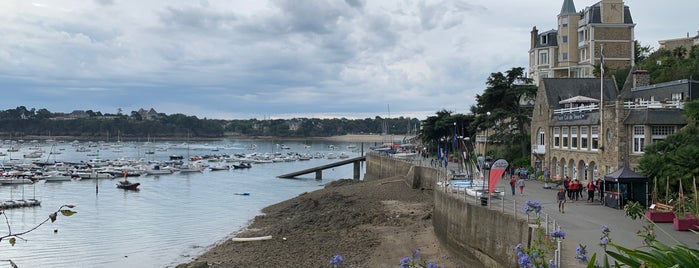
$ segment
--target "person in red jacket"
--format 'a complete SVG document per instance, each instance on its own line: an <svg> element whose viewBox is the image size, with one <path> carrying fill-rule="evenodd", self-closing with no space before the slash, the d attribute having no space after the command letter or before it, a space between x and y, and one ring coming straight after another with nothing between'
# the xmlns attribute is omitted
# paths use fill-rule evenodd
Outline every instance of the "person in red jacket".
<svg viewBox="0 0 699 268"><path fill-rule="evenodd" d="M594 202L594 195L596 187L594 183L593 182L589 182L587 186L588 197L587 201L590 202Z"/></svg>

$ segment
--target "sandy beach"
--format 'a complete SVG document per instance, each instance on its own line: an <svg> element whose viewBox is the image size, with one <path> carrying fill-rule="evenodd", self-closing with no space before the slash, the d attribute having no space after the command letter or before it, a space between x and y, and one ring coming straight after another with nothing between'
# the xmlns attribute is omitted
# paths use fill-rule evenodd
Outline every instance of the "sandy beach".
<svg viewBox="0 0 699 268"><path fill-rule="evenodd" d="M192 267L329 267L329 260L336 255L341 255L345 261L343 267L398 267L402 258L411 256L415 250L419 250L422 260L431 261L445 267L477 267L476 263L457 263L440 244L434 234L431 221L433 202L433 190L412 189L400 176L367 182L357 182L347 179L329 183L322 189L300 195L291 199L265 208L262 215L256 217L247 229L234 235L237 237L254 237L273 236L269 240L238 242L227 239L209 249L206 253L177 268Z"/></svg>

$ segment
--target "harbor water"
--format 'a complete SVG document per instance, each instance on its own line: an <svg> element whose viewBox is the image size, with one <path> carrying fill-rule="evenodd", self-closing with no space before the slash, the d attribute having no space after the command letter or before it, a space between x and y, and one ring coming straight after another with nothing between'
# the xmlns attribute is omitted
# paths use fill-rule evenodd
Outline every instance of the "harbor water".
<svg viewBox="0 0 699 268"><path fill-rule="evenodd" d="M279 175L338 161L340 159L314 158L309 160L253 164L252 168L215 171L207 169L201 172L129 177L129 181L141 183L139 192L115 188L120 177L112 179L89 179L54 182L39 181L33 184L11 185L0 185L0 200L37 199L41 201L41 206L8 209L4 211L8 223L0 225L0 236L14 233L26 231L45 221L49 215L65 204L75 205L76 214L67 218L59 213L56 222L48 222L37 229L19 237L13 247L6 240L0 241L0 259L10 259L20 267L172 267L188 261L245 227L265 207L323 187L324 183L343 178L353 178L352 164L323 171L323 180L315 180L315 174L304 175L294 179L278 179ZM79 162L95 158L110 160L122 158L141 158L151 161L166 161L172 155L180 155L187 159L192 156L275 153L339 154L343 151L351 157L360 156L361 152L373 144L329 142L324 141L288 142L282 146L280 141L241 141L226 140L215 142L122 143L117 146L105 144L89 148L89 152L77 152L77 145L67 142L22 144L20 151L0 157L6 168L12 162L48 161ZM23 154L31 146L43 148L45 152L40 159L24 159ZM5 152L11 145L3 144L0 151ZM235 164L222 162L208 165L230 165ZM158 149L147 155L149 146ZM9 263L1 262L0 267L10 267Z"/></svg>

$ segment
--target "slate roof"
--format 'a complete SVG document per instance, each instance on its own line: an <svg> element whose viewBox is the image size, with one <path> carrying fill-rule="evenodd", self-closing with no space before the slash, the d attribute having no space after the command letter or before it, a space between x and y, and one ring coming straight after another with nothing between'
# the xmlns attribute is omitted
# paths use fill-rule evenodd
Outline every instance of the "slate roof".
<svg viewBox="0 0 699 268"><path fill-rule="evenodd" d="M542 82L547 96L547 105L551 106L555 109L563 107L564 106L558 102L576 96L584 96L596 99L600 99L600 78L544 78ZM617 95L616 87L614 80L610 79L604 79L604 101L616 100Z"/></svg>
<svg viewBox="0 0 699 268"><path fill-rule="evenodd" d="M586 23L602 23L601 18L601 2L598 2L590 7L589 9L590 13L589 19ZM623 23L626 24L633 24L633 20L628 6L624 5L624 16ZM584 15L583 18L584 20Z"/></svg>
<svg viewBox="0 0 699 268"><path fill-rule="evenodd" d="M575 5L573 0L564 0L564 2L562 6L561 11L559 15L564 15L576 13Z"/></svg>
<svg viewBox="0 0 699 268"><path fill-rule="evenodd" d="M643 182L647 180L647 178L646 177L635 172L627 167L622 167L622 168L614 172L608 174L604 176L604 177L606 181L621 182L626 182L639 181Z"/></svg>
<svg viewBox="0 0 699 268"><path fill-rule="evenodd" d="M556 47L558 46L557 39L557 31L555 30L550 30L539 34L537 37L535 48L547 47ZM541 41L542 36L548 36L546 45L545 43L544 45Z"/></svg>
<svg viewBox="0 0 699 268"><path fill-rule="evenodd" d="M624 123L626 125L686 125L688 122L682 111L678 109L646 109L642 110L632 110L629 115L625 118Z"/></svg>

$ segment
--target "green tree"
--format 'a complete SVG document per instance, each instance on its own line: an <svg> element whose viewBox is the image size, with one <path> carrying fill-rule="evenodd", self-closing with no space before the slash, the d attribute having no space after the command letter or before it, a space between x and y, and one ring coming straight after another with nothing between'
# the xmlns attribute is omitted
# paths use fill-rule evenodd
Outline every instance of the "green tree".
<svg viewBox="0 0 699 268"><path fill-rule="evenodd" d="M650 178L658 178L658 189L664 190L666 188L660 186L665 185L668 179L673 192L677 192L679 185L681 179L686 192L690 191L692 183L692 178L699 176L699 166L696 165L695 159L699 159L699 128L698 124L699 116L699 100L695 100L687 104L684 112L689 122L688 125L684 127L677 132L668 136L663 140L655 142L645 148L644 154L639 164L640 169L644 175ZM658 193L663 195L668 193Z"/></svg>
<svg viewBox="0 0 699 268"><path fill-rule="evenodd" d="M516 157L528 157L530 148L528 142L529 138L528 131L534 106L527 103L534 100L536 95L537 87L532 84L532 79L525 76L523 67L514 67L504 73L499 72L491 74L486 83L488 86L482 95L476 95L477 104L471 109L480 119L477 121L484 126L495 130L490 139L497 142L502 142L506 146L512 147L515 146L519 147L519 155ZM492 114L485 118L488 111Z"/></svg>

